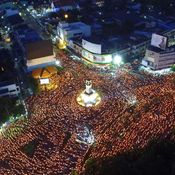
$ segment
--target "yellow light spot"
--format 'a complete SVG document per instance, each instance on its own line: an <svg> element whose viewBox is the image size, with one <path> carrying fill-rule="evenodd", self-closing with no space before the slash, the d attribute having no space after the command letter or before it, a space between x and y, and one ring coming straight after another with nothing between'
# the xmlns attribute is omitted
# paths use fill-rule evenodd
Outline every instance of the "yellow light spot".
<svg viewBox="0 0 175 175"><path fill-rule="evenodd" d="M65 14L64 17L66 20L68 18L68 14Z"/></svg>

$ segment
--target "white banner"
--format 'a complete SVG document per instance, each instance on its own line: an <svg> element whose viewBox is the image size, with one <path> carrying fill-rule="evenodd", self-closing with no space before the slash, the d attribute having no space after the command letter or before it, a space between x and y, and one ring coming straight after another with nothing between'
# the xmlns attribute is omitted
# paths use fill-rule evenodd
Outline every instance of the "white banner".
<svg viewBox="0 0 175 175"><path fill-rule="evenodd" d="M43 79L40 79L40 83L41 85L45 84L49 84L49 79L47 78Z"/></svg>
<svg viewBox="0 0 175 175"><path fill-rule="evenodd" d="M101 44L95 44L87 41L83 39L82 40L82 47L90 52L98 54L101 54Z"/></svg>

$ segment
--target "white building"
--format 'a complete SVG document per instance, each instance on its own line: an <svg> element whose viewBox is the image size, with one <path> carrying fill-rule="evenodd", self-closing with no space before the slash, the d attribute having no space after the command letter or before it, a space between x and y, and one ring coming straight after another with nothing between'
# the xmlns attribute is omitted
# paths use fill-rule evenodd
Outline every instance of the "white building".
<svg viewBox="0 0 175 175"><path fill-rule="evenodd" d="M18 86L13 82L1 82L0 85L0 97L5 96L9 96L14 97L18 96L19 92L20 94L20 90L19 86Z"/></svg>
<svg viewBox="0 0 175 175"><path fill-rule="evenodd" d="M87 37L87 39L81 39L80 41L76 40L70 41L68 46L71 48L86 61L95 64L100 64L104 65L113 64L121 64L122 62L121 58L122 59L119 55L121 55L119 51L115 50L115 49L112 51L108 49L110 46L110 41L109 43L107 39L105 43L93 40L94 39L90 39L90 41ZM106 50L105 46L109 46Z"/></svg>
<svg viewBox="0 0 175 175"><path fill-rule="evenodd" d="M162 69L169 68L174 64L175 64L175 47L173 46L166 49L167 50L162 50L158 48L152 47L150 47L150 48L146 50L146 53L144 59L142 61L142 65L146 67L148 67L153 70L158 70Z"/></svg>
<svg viewBox="0 0 175 175"><path fill-rule="evenodd" d="M75 38L84 37L89 37L91 34L91 27L88 25L84 23L80 22L70 23L60 22L57 28L57 31L59 39L67 43L69 43L70 40Z"/></svg>
<svg viewBox="0 0 175 175"><path fill-rule="evenodd" d="M142 60L142 64L146 67L148 67L154 70L158 70L162 69L169 68L174 64L175 64L175 45L170 47L168 47L168 39L166 36L160 35L154 33L153 32L151 41L151 45L146 51L146 53L144 59Z"/></svg>

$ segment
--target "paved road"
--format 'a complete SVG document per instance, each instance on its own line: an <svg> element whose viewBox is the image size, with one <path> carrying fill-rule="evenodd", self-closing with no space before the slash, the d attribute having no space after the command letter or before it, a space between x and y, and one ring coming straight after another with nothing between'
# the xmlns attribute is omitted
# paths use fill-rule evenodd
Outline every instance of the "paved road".
<svg viewBox="0 0 175 175"><path fill-rule="evenodd" d="M21 13L23 18L31 28L32 28L36 31L37 31L41 38L45 40L50 39L50 37L45 31L44 26L41 25L41 22L39 22L39 19L35 18L31 15L32 14L28 12L25 7L21 6L18 6L19 9Z"/></svg>

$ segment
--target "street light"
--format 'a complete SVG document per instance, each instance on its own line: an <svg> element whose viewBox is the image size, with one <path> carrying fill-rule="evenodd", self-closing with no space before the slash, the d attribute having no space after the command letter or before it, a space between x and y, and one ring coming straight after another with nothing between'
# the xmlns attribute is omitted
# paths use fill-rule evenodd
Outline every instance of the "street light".
<svg viewBox="0 0 175 175"><path fill-rule="evenodd" d="M65 14L64 17L66 20L68 18L68 14Z"/></svg>
<svg viewBox="0 0 175 175"><path fill-rule="evenodd" d="M60 61L58 60L56 60L55 63L57 66L60 66Z"/></svg>
<svg viewBox="0 0 175 175"><path fill-rule="evenodd" d="M122 57L119 55L115 55L113 59L113 63L116 65L120 65L122 62Z"/></svg>

